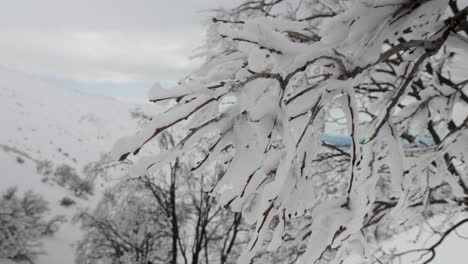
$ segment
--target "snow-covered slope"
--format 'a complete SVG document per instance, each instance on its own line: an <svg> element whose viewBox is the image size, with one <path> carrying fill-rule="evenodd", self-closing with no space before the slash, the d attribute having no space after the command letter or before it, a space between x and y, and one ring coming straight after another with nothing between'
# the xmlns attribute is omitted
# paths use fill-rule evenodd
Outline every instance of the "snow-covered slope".
<svg viewBox="0 0 468 264"><path fill-rule="evenodd" d="M0 135L0 141L6 144L13 145L38 157L46 157L50 159L79 163L83 163L95 160L100 156L95 150L109 148L109 144L115 142L116 136L127 130L134 131L136 122L132 120L129 111L129 105L109 98L85 94L57 87L16 73L5 71L0 71L0 103L1 107L0 118L2 125L2 131Z"/></svg>
<svg viewBox="0 0 468 264"><path fill-rule="evenodd" d="M82 198L76 197L75 193L53 181L54 171L61 166L67 166L73 169L80 178L94 180L89 170L90 166L99 171L99 161L103 162L103 154L110 150L117 139L123 135L130 134L136 130L137 120L131 117L130 110L136 106L104 97L89 95L55 86L22 74L0 69L0 194L8 187L16 185L20 192L31 189L40 194L48 201L52 210L51 215L62 214L70 220L79 207L91 207L99 197L99 193L105 186L104 181L112 181L112 177L119 177L119 166L115 167L106 180L100 178L96 179L95 195ZM54 237L47 240L44 249L47 253L39 257L37 264L64 264L73 263L74 253L72 245L80 236L79 227L67 221ZM78 203L68 208L59 205L59 201L67 195ZM86 166L89 171L83 171Z"/></svg>

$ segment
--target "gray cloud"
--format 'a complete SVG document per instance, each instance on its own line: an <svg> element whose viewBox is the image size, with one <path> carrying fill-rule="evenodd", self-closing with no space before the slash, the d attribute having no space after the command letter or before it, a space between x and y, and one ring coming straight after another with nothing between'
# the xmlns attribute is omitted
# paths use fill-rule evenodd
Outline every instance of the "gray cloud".
<svg viewBox="0 0 468 264"><path fill-rule="evenodd" d="M170 1L154 0L84 0L77 1L66 0L17 0L0 2L0 32L2 36L0 43L0 63L5 67L37 75L83 82L124 83L164 80L174 80L182 77L195 67L199 62L187 59L202 42L204 34L204 27L200 21L208 19L209 13L199 11L231 5L234 1L224 0L174 0Z"/></svg>

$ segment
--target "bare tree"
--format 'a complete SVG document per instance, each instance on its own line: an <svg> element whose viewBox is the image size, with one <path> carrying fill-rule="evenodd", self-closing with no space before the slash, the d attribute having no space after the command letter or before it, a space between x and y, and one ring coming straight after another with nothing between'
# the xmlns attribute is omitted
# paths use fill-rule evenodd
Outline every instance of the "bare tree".
<svg viewBox="0 0 468 264"><path fill-rule="evenodd" d="M239 254L240 234L243 228L240 214L234 214L221 209L213 197L206 194L219 177L220 169L203 173L193 173L191 168L186 164L199 153L192 154L177 158L169 166L166 173L169 177L165 177L160 174L142 176L137 179L151 192L155 200L164 211L171 224L172 250L172 256L171 263L233 263L235 255ZM174 143L174 137L168 133L164 133L160 141L160 149L167 149L172 147Z"/></svg>
<svg viewBox="0 0 468 264"><path fill-rule="evenodd" d="M177 158L157 174L147 174L139 177L126 179L121 183L107 191L105 196L93 213L83 212L78 216L86 233L84 238L79 245L77 255L77 264L108 263L139 263L143 264L154 263L189 263L193 264L202 263L233 263L240 252L240 245L246 242L246 226L242 223L240 215L224 210L218 205L213 197L208 196L206 188L211 186L217 179L218 175L213 171L200 174L192 173L186 163L192 156ZM170 148L174 142L173 136L165 133L161 140L161 148Z"/></svg>

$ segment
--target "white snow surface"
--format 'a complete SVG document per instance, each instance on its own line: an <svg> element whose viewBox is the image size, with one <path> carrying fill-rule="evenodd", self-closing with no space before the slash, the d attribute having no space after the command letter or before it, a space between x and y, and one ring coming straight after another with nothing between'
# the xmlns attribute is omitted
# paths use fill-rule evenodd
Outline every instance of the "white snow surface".
<svg viewBox="0 0 468 264"><path fill-rule="evenodd" d="M119 174L114 173L107 179L97 179L94 195L84 199L75 197L71 191L57 185L41 182L42 176L36 170L37 161L51 160L54 166L66 164L76 169L77 173L82 176L82 170L85 165L99 160L102 154L109 152L116 140L124 134L133 133L137 128L137 121L131 117L129 110L136 106L129 103L120 102L107 97L84 94L76 91L55 86L20 73L0 69L0 193L12 186L17 186L20 194L29 189L44 196L51 208L50 217L59 214L64 215L68 220L53 237L46 239L43 248L46 254L40 255L35 263L42 264L66 264L74 262L74 243L82 236L78 224L72 224L70 220L79 208L94 207L106 185L110 185ZM59 205L59 200L66 196L71 198L78 203L69 209ZM24 163L17 162L18 156L23 159Z"/></svg>

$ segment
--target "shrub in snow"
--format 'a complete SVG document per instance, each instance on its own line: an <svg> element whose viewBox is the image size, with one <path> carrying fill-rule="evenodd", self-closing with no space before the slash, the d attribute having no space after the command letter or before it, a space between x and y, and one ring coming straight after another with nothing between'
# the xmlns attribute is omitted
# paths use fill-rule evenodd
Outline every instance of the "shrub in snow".
<svg viewBox="0 0 468 264"><path fill-rule="evenodd" d="M10 188L1 195L0 200L0 260L8 260L20 263L31 263L36 256L43 253L41 249L41 240L52 235L58 230L59 224L65 221L63 217L57 216L49 220L46 217L49 210L47 203L41 196L30 191L25 192L23 196L18 196L16 188Z"/></svg>
<svg viewBox="0 0 468 264"><path fill-rule="evenodd" d="M53 180L59 185L67 188L73 191L76 196L79 197L86 195L93 195L93 183L89 180L83 179L79 176L74 168L66 164L62 164L55 169L54 176Z"/></svg>
<svg viewBox="0 0 468 264"><path fill-rule="evenodd" d="M66 207L70 207L75 204L77 203L72 199L68 197L63 197L60 201L60 205Z"/></svg>
<svg viewBox="0 0 468 264"><path fill-rule="evenodd" d="M43 160L45 161L38 161L36 164L36 170L39 174L44 176L47 177L53 174L54 173L54 169L53 164L52 162L48 160Z"/></svg>

